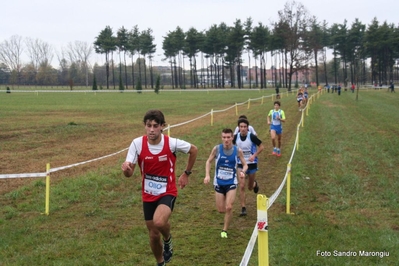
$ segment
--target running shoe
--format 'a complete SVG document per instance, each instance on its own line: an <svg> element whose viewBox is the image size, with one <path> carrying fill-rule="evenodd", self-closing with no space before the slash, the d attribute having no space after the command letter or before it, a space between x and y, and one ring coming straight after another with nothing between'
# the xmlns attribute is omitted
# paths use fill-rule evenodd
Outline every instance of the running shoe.
<svg viewBox="0 0 399 266"><path fill-rule="evenodd" d="M227 232L222 230L221 234L221 238L228 238L227 233Z"/></svg>
<svg viewBox="0 0 399 266"><path fill-rule="evenodd" d="M247 207L242 207L242 210L240 216L246 216L247 215L246 208Z"/></svg>
<svg viewBox="0 0 399 266"><path fill-rule="evenodd" d="M254 183L255 181L255 185L253 189L254 193L258 193L259 189L259 187L257 182L255 179Z"/></svg>
<svg viewBox="0 0 399 266"><path fill-rule="evenodd" d="M158 263L157 262L157 266L166 266L165 260L164 262Z"/></svg>
<svg viewBox="0 0 399 266"><path fill-rule="evenodd" d="M164 250L163 253L164 260L167 264L171 260L173 255L173 250L172 237L170 234L170 237L168 241L163 241Z"/></svg>
<svg viewBox="0 0 399 266"><path fill-rule="evenodd" d="M277 148L274 148L272 154L273 155L277 155Z"/></svg>
<svg viewBox="0 0 399 266"><path fill-rule="evenodd" d="M281 150L279 148L277 151L277 156L280 157L281 155Z"/></svg>

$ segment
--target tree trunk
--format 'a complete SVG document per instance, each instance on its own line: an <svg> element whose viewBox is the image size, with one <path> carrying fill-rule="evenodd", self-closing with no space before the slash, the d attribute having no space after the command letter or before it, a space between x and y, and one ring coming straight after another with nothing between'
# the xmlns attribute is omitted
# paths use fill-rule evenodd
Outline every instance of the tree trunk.
<svg viewBox="0 0 399 266"><path fill-rule="evenodd" d="M126 89L128 89L128 85L127 72L126 57L126 52L124 52L124 61L125 75L125 81Z"/></svg>
<svg viewBox="0 0 399 266"><path fill-rule="evenodd" d="M114 90L116 89L115 80L115 74L114 63L113 56L113 52L111 52L111 56L112 70L113 78L112 76L113 80L113 84Z"/></svg>
<svg viewBox="0 0 399 266"><path fill-rule="evenodd" d="M324 53L323 57L324 69L325 80L325 84L328 84L327 68L326 59L326 51L327 50L323 49Z"/></svg>
<svg viewBox="0 0 399 266"><path fill-rule="evenodd" d="M110 54L106 53L106 84L108 90L109 88L109 55Z"/></svg>
<svg viewBox="0 0 399 266"><path fill-rule="evenodd" d="M318 53L317 49L314 50L315 61L315 65L316 71L315 70L316 74L315 72L316 76L316 84L317 88L319 86L318 67Z"/></svg>

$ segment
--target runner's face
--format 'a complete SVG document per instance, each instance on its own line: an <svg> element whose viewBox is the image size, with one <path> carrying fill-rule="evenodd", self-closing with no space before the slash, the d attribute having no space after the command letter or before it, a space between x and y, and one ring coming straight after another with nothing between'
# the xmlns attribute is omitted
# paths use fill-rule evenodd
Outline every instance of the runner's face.
<svg viewBox="0 0 399 266"><path fill-rule="evenodd" d="M242 136L246 136L248 132L248 125L245 123L240 123L239 126L239 131Z"/></svg>
<svg viewBox="0 0 399 266"><path fill-rule="evenodd" d="M232 143L233 137L231 133L222 133L222 138L223 146L226 148L228 148L232 146Z"/></svg>
<svg viewBox="0 0 399 266"><path fill-rule="evenodd" d="M274 108L275 110L279 110L280 106L278 104L274 104Z"/></svg>
<svg viewBox="0 0 399 266"><path fill-rule="evenodd" d="M160 139L161 133L162 133L162 129L163 127L155 121L153 120L151 121L147 120L147 121L145 124L146 134L150 142L151 141L155 141L159 139Z"/></svg>

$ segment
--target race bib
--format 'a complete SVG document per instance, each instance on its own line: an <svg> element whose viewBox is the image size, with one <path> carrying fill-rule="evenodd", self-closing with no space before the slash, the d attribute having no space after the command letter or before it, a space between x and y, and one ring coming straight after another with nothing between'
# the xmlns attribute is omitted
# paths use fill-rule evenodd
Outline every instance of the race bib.
<svg viewBox="0 0 399 266"><path fill-rule="evenodd" d="M248 162L250 157L251 157L252 154L251 151L245 151L243 152L244 156L244 159Z"/></svg>
<svg viewBox="0 0 399 266"><path fill-rule="evenodd" d="M144 192L155 196L162 194L166 192L167 184L167 177L163 177L151 175L149 174L145 174L144 187Z"/></svg>
<svg viewBox="0 0 399 266"><path fill-rule="evenodd" d="M218 175L217 178L223 180L227 180L232 179L234 174L234 170L230 168L224 167L220 167L218 171Z"/></svg>

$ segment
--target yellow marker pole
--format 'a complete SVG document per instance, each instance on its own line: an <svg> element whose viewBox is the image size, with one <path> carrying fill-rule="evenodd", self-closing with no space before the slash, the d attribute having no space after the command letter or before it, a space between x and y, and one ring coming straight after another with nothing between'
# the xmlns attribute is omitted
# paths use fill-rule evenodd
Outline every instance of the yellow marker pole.
<svg viewBox="0 0 399 266"><path fill-rule="evenodd" d="M291 175L291 164L287 164L287 194L286 211L287 214L290 214L290 191Z"/></svg>
<svg viewBox="0 0 399 266"><path fill-rule="evenodd" d="M213 108L211 111L211 126L213 126L213 118L214 120L213 115Z"/></svg>
<svg viewBox="0 0 399 266"><path fill-rule="evenodd" d="M307 104L306 112L306 116L308 116L308 109L310 109L310 103Z"/></svg>
<svg viewBox="0 0 399 266"><path fill-rule="evenodd" d="M236 114L238 117L238 106L236 102L235 105Z"/></svg>
<svg viewBox="0 0 399 266"><path fill-rule="evenodd" d="M170 125L168 125L168 136L170 136Z"/></svg>
<svg viewBox="0 0 399 266"><path fill-rule="evenodd" d="M268 237L268 221L267 217L268 199L265 195L257 194L257 218L258 240L258 266L269 266L269 260Z"/></svg>
<svg viewBox="0 0 399 266"><path fill-rule="evenodd" d="M46 187L45 204L45 214L48 215L49 215L49 210L50 192L50 165L48 162L46 165L46 174L47 172L46 179Z"/></svg>
<svg viewBox="0 0 399 266"><path fill-rule="evenodd" d="M264 96L262 96L261 101L261 105L262 105L264 100Z"/></svg>
<svg viewBox="0 0 399 266"><path fill-rule="evenodd" d="M296 149L298 152L299 148L299 125L298 123L297 129L296 142L297 142Z"/></svg>
<svg viewBox="0 0 399 266"><path fill-rule="evenodd" d="M302 116L301 121L301 126L304 127L304 113L302 110L301 118Z"/></svg>
<svg viewBox="0 0 399 266"><path fill-rule="evenodd" d="M249 97L248 101L248 105L247 109L250 109L250 103L251 99Z"/></svg>

